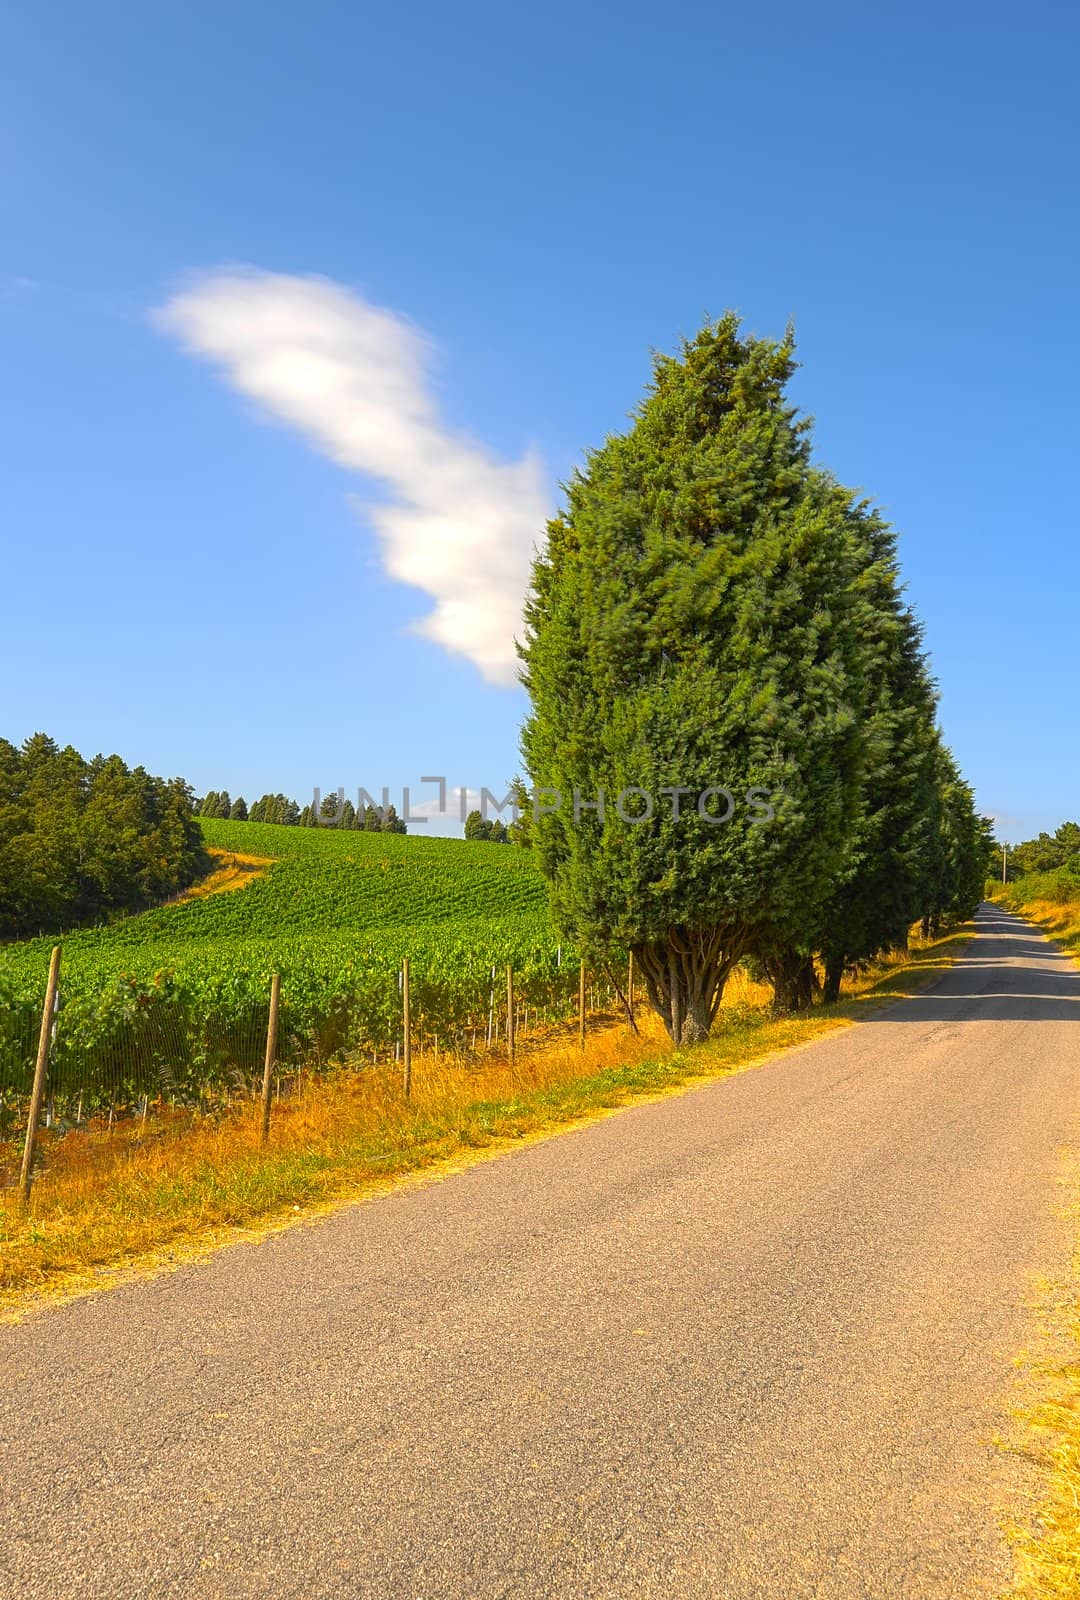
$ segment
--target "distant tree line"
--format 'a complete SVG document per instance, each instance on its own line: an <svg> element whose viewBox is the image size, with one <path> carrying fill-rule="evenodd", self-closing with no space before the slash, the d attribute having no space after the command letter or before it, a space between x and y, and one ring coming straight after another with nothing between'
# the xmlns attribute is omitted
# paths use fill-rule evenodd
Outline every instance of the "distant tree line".
<svg viewBox="0 0 1080 1600"><path fill-rule="evenodd" d="M181 780L151 776L141 765L130 769L117 754L86 759L70 746L62 747L44 733L35 734L18 747L0 738L0 937L10 938L79 925L147 908L172 896L192 883L208 865L194 811L192 790Z"/></svg>
<svg viewBox="0 0 1080 1600"><path fill-rule="evenodd" d="M521 776L515 776L510 782L509 800L513 810L512 821L507 825L497 818L487 818L481 810L473 809L467 816L464 827L464 838L469 841L483 841L502 844L508 843L527 848L531 846L532 836L531 824L534 800Z"/></svg>
<svg viewBox="0 0 1080 1600"><path fill-rule="evenodd" d="M1030 873L1054 871L1064 868L1080 879L1080 824L1069 821L1060 825L1053 834L1042 832L1035 838L1009 848L1007 856L1007 876L1010 881ZM996 844L997 865L1000 869L1003 846Z"/></svg>
<svg viewBox="0 0 1080 1600"><path fill-rule="evenodd" d="M507 826L499 819L486 819L479 809L473 809L467 816L464 827L464 836L467 841L483 841L501 844L510 843L510 835Z"/></svg>
<svg viewBox="0 0 1080 1600"><path fill-rule="evenodd" d="M360 813L347 797L342 804L335 793L321 798L320 809L321 822L310 804L301 808L296 801L281 794L265 794L248 808L243 796L232 799L228 791L211 791L196 803L198 814L202 817L306 827L336 827L340 829L372 832L407 833L406 825L391 802L384 807L367 804Z"/></svg>

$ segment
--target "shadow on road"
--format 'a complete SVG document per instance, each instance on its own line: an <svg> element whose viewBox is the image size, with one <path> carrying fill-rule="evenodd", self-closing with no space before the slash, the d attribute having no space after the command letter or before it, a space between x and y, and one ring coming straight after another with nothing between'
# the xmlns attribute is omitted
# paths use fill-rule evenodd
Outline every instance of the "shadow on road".
<svg viewBox="0 0 1080 1600"><path fill-rule="evenodd" d="M896 1004L866 1020L901 1023L925 1022L1080 1021L1080 969L1059 947L1022 920L994 906L984 905L976 915L976 937L931 990Z"/></svg>

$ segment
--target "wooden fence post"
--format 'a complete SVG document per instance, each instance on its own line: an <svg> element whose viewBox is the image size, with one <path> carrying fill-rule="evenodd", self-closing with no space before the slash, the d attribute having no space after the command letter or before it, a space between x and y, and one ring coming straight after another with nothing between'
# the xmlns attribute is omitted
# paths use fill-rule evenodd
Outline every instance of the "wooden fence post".
<svg viewBox="0 0 1080 1600"><path fill-rule="evenodd" d="M579 1044L583 1051L585 1047L586 1031L586 969L584 960L582 960L579 973L579 1003L578 1007L579 1015Z"/></svg>
<svg viewBox="0 0 1080 1600"><path fill-rule="evenodd" d="M402 965L403 1029L403 1084L405 1097L409 1098L411 1094L411 1026L410 1003L410 974L408 958L404 958Z"/></svg>
<svg viewBox="0 0 1080 1600"><path fill-rule="evenodd" d="M619 1001L626 1013L628 1024L635 1034L639 1034L639 1030L634 1016L632 996L633 990L633 957L632 952L629 958L628 978L629 982L628 990L625 996L613 970L604 962L604 969Z"/></svg>
<svg viewBox="0 0 1080 1600"><path fill-rule="evenodd" d="M52 949L46 995L42 1016L20 1177L20 1203L25 1208L28 1204L31 1190L33 1150L44 1094L60 966L61 948L58 944Z"/></svg>
<svg viewBox="0 0 1080 1600"><path fill-rule="evenodd" d="M514 1061L515 1055L514 987L513 966L507 965L507 1043L508 1057L511 1065Z"/></svg>
<svg viewBox="0 0 1080 1600"><path fill-rule="evenodd" d="M271 1091L274 1068L276 1063L280 996L280 975L276 972L272 975L269 1014L262 1086L262 1109L261 1142L265 1144L269 1135L271 1108Z"/></svg>

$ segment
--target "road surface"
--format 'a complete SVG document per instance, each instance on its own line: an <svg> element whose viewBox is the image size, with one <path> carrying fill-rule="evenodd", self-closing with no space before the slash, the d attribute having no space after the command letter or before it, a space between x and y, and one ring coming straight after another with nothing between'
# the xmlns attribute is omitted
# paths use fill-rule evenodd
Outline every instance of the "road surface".
<svg viewBox="0 0 1080 1600"><path fill-rule="evenodd" d="M402 1190L308 1226L0 1328L2 1403L0 1594L14 1597L221 1600L511 1600L760 1600L955 1599L993 1593L1010 1569L997 1526L1002 1457L988 1439L1006 1424L1014 1353L1030 1338L1032 1276L1065 1269L1069 1243L1060 1215L1060 1149L1074 1139L1080 1052L1080 970L1021 922L984 907L976 940L936 989L760 1069L620 1114L423 1187Z"/></svg>

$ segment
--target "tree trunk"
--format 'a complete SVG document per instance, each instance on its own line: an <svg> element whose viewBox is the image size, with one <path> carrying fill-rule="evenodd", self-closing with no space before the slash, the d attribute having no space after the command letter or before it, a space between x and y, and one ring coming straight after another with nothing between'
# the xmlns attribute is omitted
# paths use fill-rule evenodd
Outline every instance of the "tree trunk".
<svg viewBox="0 0 1080 1600"><path fill-rule="evenodd" d="M673 1041L680 1045L698 1043L709 1037L730 971L745 951L747 940L742 929L728 926L701 930L672 928L666 940L633 945L633 956L644 979L649 999Z"/></svg>
<svg viewBox="0 0 1080 1600"><path fill-rule="evenodd" d="M834 1004L839 1002L842 979L846 960L841 956L829 956L825 963L825 976L823 994L823 1000L825 1004Z"/></svg>
<svg viewBox="0 0 1080 1600"><path fill-rule="evenodd" d="M792 1014L810 1008L817 980L812 957L790 947L773 953L763 958L763 965L774 990L773 1012L777 1015Z"/></svg>
<svg viewBox="0 0 1080 1600"><path fill-rule="evenodd" d="M709 1038L713 1017L710 1008L700 999L690 997L683 1010L679 1038L679 1042L684 1045L699 1043Z"/></svg>

